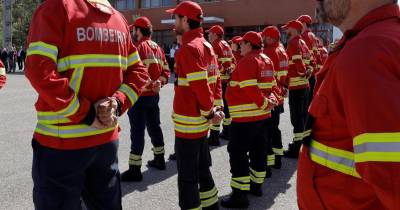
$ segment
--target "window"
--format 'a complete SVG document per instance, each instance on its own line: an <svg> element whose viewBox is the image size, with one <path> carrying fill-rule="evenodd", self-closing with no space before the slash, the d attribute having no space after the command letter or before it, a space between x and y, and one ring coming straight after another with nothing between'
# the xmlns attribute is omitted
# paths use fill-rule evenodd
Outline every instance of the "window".
<svg viewBox="0 0 400 210"><path fill-rule="evenodd" d="M116 0L115 6L117 10L131 10L135 9L135 0Z"/></svg>
<svg viewBox="0 0 400 210"><path fill-rule="evenodd" d="M168 6L172 6L177 1L173 0L141 0L141 7L144 8L155 8Z"/></svg>

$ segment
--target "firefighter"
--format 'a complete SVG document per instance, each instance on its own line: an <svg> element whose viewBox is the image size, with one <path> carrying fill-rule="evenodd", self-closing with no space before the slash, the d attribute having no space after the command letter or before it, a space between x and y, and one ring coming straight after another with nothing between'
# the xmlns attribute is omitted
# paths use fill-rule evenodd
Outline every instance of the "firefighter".
<svg viewBox="0 0 400 210"><path fill-rule="evenodd" d="M268 138L267 129L259 129L266 128L270 122L271 110L277 103L276 99L272 93L272 87L275 81L273 73L274 69L272 62L262 51L263 44L261 36L256 32L250 31L245 34L241 40L241 48L243 57L232 74L227 91L226 95L232 118L231 131L231 138L228 144L228 149L232 176L231 181L232 194L226 199L220 202L222 206L228 208L247 208L249 205L248 192L256 196L262 196L262 186L266 173L266 162Z"/></svg>
<svg viewBox="0 0 400 210"><path fill-rule="evenodd" d="M160 124L160 111L158 103L160 99L159 92L161 87L167 84L170 74L168 63L163 50L158 44L151 40L152 30L152 25L150 21L147 17L138 17L133 24L133 32L137 38L138 42L137 46L140 58L147 69L152 83L151 88L144 90L136 103L128 112L129 120L131 127L131 148L129 160L129 169L121 175L121 181L142 181L143 177L141 172L142 158L144 147L145 130L147 127L147 131L151 139L153 146L152 150L154 155L154 160L148 161L147 166L162 170L166 170L164 155L164 142L162 130Z"/></svg>
<svg viewBox="0 0 400 210"><path fill-rule="evenodd" d="M400 85L399 80L400 76L400 10L397 1L389 0L366 1L361 4L354 0L344 1L328 1L320 0L321 18L339 27L345 34L332 51L323 68L317 76L317 81L314 98L309 109L310 117L309 125L312 130L301 150L297 178L297 190L299 209L304 210L345 209L356 209L373 210L377 209L396 210L400 207L400 180L399 176L400 158L400 108Z"/></svg>
<svg viewBox="0 0 400 210"><path fill-rule="evenodd" d="M4 87L2 86L5 86L6 80L7 79L6 76L6 71L4 66L1 60L0 62L0 89Z"/></svg>
<svg viewBox="0 0 400 210"><path fill-rule="evenodd" d="M230 41L230 43L233 55L234 55L236 65L239 62L242 57L240 49L240 42L237 40L240 40L241 37L240 36L237 36L233 37Z"/></svg>
<svg viewBox="0 0 400 210"><path fill-rule="evenodd" d="M306 60L306 64L310 66L309 68L312 69L312 73L309 79L309 84L310 86L308 96L308 101L307 108L310 103L311 103L313 96L313 92L315 84L315 74L320 70L322 63L320 59L320 54L318 44L318 40L316 36L310 29L311 25L313 21L311 17L308 15L301 15L297 20L301 22L303 26L301 38L303 39L310 51L311 58L310 60Z"/></svg>
<svg viewBox="0 0 400 210"><path fill-rule="evenodd" d="M312 71L306 63L310 58L309 50L305 43L300 36L303 26L298 20L291 20L283 28L286 32L288 34L289 40L287 48L287 52L289 59L288 75L286 81L289 91L289 99L290 117L293 128L294 137L293 142L289 144L288 150L284 151L284 156L297 159L304 133L305 120L306 116L308 100L307 96L308 96L309 83L308 78Z"/></svg>
<svg viewBox="0 0 400 210"><path fill-rule="evenodd" d="M213 105L224 107L225 118L223 121L223 129L220 135L220 125L211 125L210 132L209 141L209 145L214 146L220 146L219 137L224 139L229 140L229 127L231 123L231 119L229 114L229 110L226 102L225 95L226 90L229 79L234 66L234 57L231 49L228 43L224 39L223 41L224 30L221 26L217 25L213 25L210 29L206 31L208 34L208 40L212 45L217 57L219 65L220 75L222 82L222 91L223 95L222 100L215 100Z"/></svg>
<svg viewBox="0 0 400 210"><path fill-rule="evenodd" d="M32 140L33 154L32 176L34 185L33 198L35 209L46 210L62 209L75 210L81 209L81 197L89 209L108 209L117 210L121 209L121 192L117 153L119 130L117 118L136 103L142 89L149 87L147 71L140 60L136 47L132 44L126 20L105 0L85 0L61 1L49 0L42 3L35 12L29 31L26 70L26 76L38 94L36 106L38 120Z"/></svg>
<svg viewBox="0 0 400 210"><path fill-rule="evenodd" d="M210 43L205 40L201 25L203 21L203 12L201 7L197 3L189 1L183 1L174 8L166 11L175 16L175 28L177 32L183 34L182 41L182 45L176 57L176 70L175 93L173 109L173 119L175 126L175 150L177 158L179 203L180 209L218 209L218 191L215 186L210 170L211 162L211 157L207 140L207 136L210 124L218 124L223 120L224 115L220 107L214 107L214 96L218 97L222 95L221 87L220 86L221 82L218 78L218 63L216 59L214 51Z"/></svg>
<svg viewBox="0 0 400 210"><path fill-rule="evenodd" d="M328 51L324 45L324 43L322 39L320 38L318 38L318 43L319 53L321 65L319 69L323 69L322 68L328 57Z"/></svg>
<svg viewBox="0 0 400 210"><path fill-rule="evenodd" d="M281 34L277 27L273 26L269 26L264 29L262 33L264 44L264 52L272 61L274 65L274 75L277 83L273 90L278 99L278 105L272 111L272 130L271 134L273 155L268 156L267 161L267 165L275 168L280 169L282 164L281 159L283 155L282 135L279 126L280 120L280 116L284 111L284 98L287 93L286 83L286 79L288 72L288 56L285 50L280 41Z"/></svg>

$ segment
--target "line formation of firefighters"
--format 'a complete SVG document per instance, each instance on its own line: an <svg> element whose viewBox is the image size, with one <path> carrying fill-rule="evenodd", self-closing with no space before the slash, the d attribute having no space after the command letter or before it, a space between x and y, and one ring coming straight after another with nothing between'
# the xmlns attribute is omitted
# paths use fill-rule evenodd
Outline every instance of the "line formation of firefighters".
<svg viewBox="0 0 400 210"><path fill-rule="evenodd" d="M289 21L282 29L286 31L289 40L286 50L282 44L280 30L274 26L269 26L259 33L252 31L248 32L242 37L236 36L227 42L223 39L225 30L219 25L214 25L208 31L208 41L204 40L201 22L202 9L196 4L191 2L181 4L175 9L168 12L176 15L177 24L174 30L178 42L181 47L176 53L175 78L175 94L173 119L175 124L177 154L170 154L170 160L178 160L178 172L180 205L184 209L218 209L218 193L209 170L211 162L208 146L220 146L220 138L229 141L228 148L232 177L231 181L232 193L228 199L222 201L221 205L228 208L245 208L249 207L248 193L257 196L263 196L262 185L265 179L272 176L271 168L280 169L282 165L282 157L297 158L304 137L309 131L304 131L308 107L312 98L315 81L315 75L321 68L329 54L320 41L309 28L313 21L309 15L302 15L296 20ZM129 160L129 169L121 175L121 181L128 182L143 181L141 170L145 131L146 127L153 146L154 159L148 162L147 166L165 171L164 146L163 135L160 124L159 89L169 81L170 72L163 50L151 40L152 26L151 22L147 17L141 16L129 27L137 41L139 55L147 69L152 81L157 81L154 88L146 88L128 114L131 127L131 150ZM281 132L279 128L280 116L284 111L284 99L289 95L290 118L293 126L293 142L289 144L288 150L284 151ZM177 23L186 16L187 29ZM222 119L222 123L218 120L211 120L217 113ZM200 186L199 196L194 196L198 190L198 182Z"/></svg>
<svg viewBox="0 0 400 210"><path fill-rule="evenodd" d="M33 155L32 175L34 183L33 198L36 209L79 209L81 197L89 209L122 209L120 181L142 181L142 157L146 128L153 144L154 159L148 162L148 166L162 170L166 169L164 155L164 137L160 126L159 91L169 81L170 73L164 52L151 38L152 30L151 22L145 17L138 18L130 28L123 17L105 0L75 0L64 3L60 1L46 1L38 8L33 17L28 39L29 46L27 57L26 76L39 95L36 105L38 122L32 139ZM286 51L280 41L280 32L276 26L268 26L261 32L249 31L241 37L233 37L229 42L223 41L224 29L216 24L207 31L209 40L205 40L202 26L203 10L196 2L184 1L168 11L175 19L175 32L181 46L175 54L175 92L172 117L175 130L175 153L171 158L177 160L178 176L179 206L183 209L219 209L218 193L210 170L211 160L209 145L218 146L220 137L229 141L228 150L230 161L232 194L220 202L222 206L229 208L249 208L248 194L262 196L262 186L264 179L271 176L271 167L279 169L282 165L282 156L297 159L303 137L310 135L304 129L307 109L311 97L315 74L321 67L327 57L327 51L309 28L312 23L311 17L304 15L295 20L289 21L283 28L290 37ZM128 170L119 175L117 155L119 133L118 118L127 111L131 127L131 148ZM284 101L289 94L289 105L294 138L288 149L284 151L279 123ZM133 45L130 31L138 40L137 46ZM54 20L54 13L60 17ZM81 14L87 14L82 20Z"/></svg>

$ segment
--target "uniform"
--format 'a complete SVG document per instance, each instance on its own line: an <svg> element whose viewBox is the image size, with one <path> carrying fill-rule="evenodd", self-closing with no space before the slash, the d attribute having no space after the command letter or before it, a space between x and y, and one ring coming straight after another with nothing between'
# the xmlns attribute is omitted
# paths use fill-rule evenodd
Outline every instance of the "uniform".
<svg viewBox="0 0 400 210"><path fill-rule="evenodd" d="M143 91L137 102L128 112L129 121L131 126L131 149L129 161L129 170L121 176L122 181L141 181L142 177L140 169L142 164L142 157L144 146L145 131L146 127L153 146L154 160L148 161L148 166L163 170L165 169L164 150L164 142L160 119L160 111L158 103L160 98L159 93L152 90L146 90L148 91ZM170 74L169 67L163 50L156 43L152 41L150 37L143 37L137 44L139 55L149 74L151 81L161 81L163 85L167 84ZM140 17L135 20L134 26L148 29L152 27L150 21L145 17Z"/></svg>
<svg viewBox="0 0 400 210"><path fill-rule="evenodd" d="M289 100L290 116L291 122L294 128L293 132L294 136L293 143L289 144L289 148L288 151L284 151L284 155L288 157L297 157L301 144L301 140L303 139L304 131L305 121L307 110L308 99L307 98L308 94L309 84L307 77L307 67L306 60L310 59L309 49L307 47L304 41L302 40L300 34L296 36L292 37L288 44L287 51L289 59L289 66L287 80L286 82L288 86L289 92ZM301 30L302 26L299 21L291 21L285 26L296 28L297 30Z"/></svg>
<svg viewBox="0 0 400 210"><path fill-rule="evenodd" d="M303 147L300 155L297 182L298 202L300 210L345 209L362 210L383 209L392 210L399 209L400 203L399 182L400 152L399 148L400 132L400 101L398 97L400 93L400 53L400 12L398 4L387 4L371 11L359 20L353 28L345 32L344 36L329 57L322 70L317 76L316 93L310 107L309 112L313 119L312 132L307 145Z"/></svg>
<svg viewBox="0 0 400 210"><path fill-rule="evenodd" d="M98 129L90 126L96 117L95 102L108 97L114 97L118 102L118 109L117 114L122 114L136 102L142 88L148 79L148 75L140 60L138 53L130 38L127 23L121 14L112 8L108 1L71 0L69 1L47 0L35 12L29 32L26 68L26 76L38 94L38 100L35 105L37 112L37 124L34 132L32 144L33 150L33 160L32 173L34 185L33 198L36 209L63 209L67 210L81 209L81 196L89 209L121 209L121 191L120 187L117 155L119 126L102 129Z"/></svg>
<svg viewBox="0 0 400 210"><path fill-rule="evenodd" d="M313 92L315 84L315 75L320 69L322 65L322 63L320 59L320 55L318 45L318 40L314 33L310 30L307 28L308 29L304 30L301 36L310 51L311 58L310 60L306 60L306 64L309 65L309 68L312 69L312 73L310 76L309 81L310 89L309 87L308 100L307 108L309 104L310 104L313 97ZM305 24L310 25L312 24L312 18L308 15L301 15L297 20Z"/></svg>
<svg viewBox="0 0 400 210"><path fill-rule="evenodd" d="M229 81L231 72L232 72L234 65L234 57L231 49L228 43L222 39L220 37L211 43L213 47L215 54L216 54L219 66L219 70L222 84L222 100L216 99L214 105L224 107L225 118L223 122L223 128L222 135L225 139L229 139L229 127L231 123L231 120L227 103L226 102L225 96L227 85ZM220 125L211 125L211 131L210 135L209 142L210 143L219 139L220 129ZM221 26L216 25L210 28L207 32L212 32L220 36L223 36L224 32Z"/></svg>
<svg viewBox="0 0 400 210"><path fill-rule="evenodd" d="M179 202L180 209L216 209L218 206L218 192L216 188L209 168L211 165L211 157L208 145L206 139L209 129L208 119L213 112L215 92L221 95L220 82L218 79L218 64L213 50L211 44L204 39L202 28L197 28L184 33L182 37L182 44L176 57L176 70L175 93L173 105L173 118L175 129L175 150L177 158ZM181 3L174 9L167 10L168 13L186 16L190 19L200 22L202 21L202 9L197 3L186 1Z"/></svg>
<svg viewBox="0 0 400 210"><path fill-rule="evenodd" d="M285 87L286 85L286 79L288 72L288 56L284 48L280 42L280 32L275 26L271 26L264 29L262 35L268 37L272 38L276 40L276 42L272 44L265 47L263 52L271 59L274 65L274 75L276 80L276 84L273 89L275 94L278 99L278 106L273 109L271 118L272 122L272 127L271 138L273 154L270 154L267 158L267 165L277 168L281 168L281 158L283 155L282 134L279 128L280 118L280 114L284 112L284 98L287 91Z"/></svg>
<svg viewBox="0 0 400 210"><path fill-rule="evenodd" d="M232 48L232 52L234 57L234 62L236 66L240 60L243 56L242 57L240 49L235 51ZM230 43L234 43L238 45L241 44L237 41L240 40L241 37L240 36L237 36L233 37L230 41Z"/></svg>
<svg viewBox="0 0 400 210"><path fill-rule="evenodd" d="M254 49L241 59L237 67L232 74L227 91L226 95L232 118L231 137L228 147L232 177L231 182L232 193L229 199L223 201L220 204L227 208L247 208L249 204L247 197L249 191L258 196L262 195L261 187L264 181L266 173L266 162L268 139L268 125L270 125L269 118L271 117L270 106L268 98L273 97L272 88L275 81L273 73L274 69L272 62L261 50ZM255 32L249 32L244 35L243 40L248 41L258 46L262 46L261 36Z"/></svg>
<svg viewBox="0 0 400 210"><path fill-rule="evenodd" d="M4 66L1 60L0 62L0 89L4 87L6 83L6 71Z"/></svg>

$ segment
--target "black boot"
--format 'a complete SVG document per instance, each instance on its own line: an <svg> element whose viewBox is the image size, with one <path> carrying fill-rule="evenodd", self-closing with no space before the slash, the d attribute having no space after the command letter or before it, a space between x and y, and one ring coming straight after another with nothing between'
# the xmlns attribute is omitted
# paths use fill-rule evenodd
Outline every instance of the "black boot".
<svg viewBox="0 0 400 210"><path fill-rule="evenodd" d="M251 182L250 185L250 194L251 194L258 197L262 197L263 195L262 185L260 184L256 184L258 183Z"/></svg>
<svg viewBox="0 0 400 210"><path fill-rule="evenodd" d="M290 143L288 149L289 150L284 151L284 156L288 158L298 158L300 149L301 147L301 141L295 141L297 142Z"/></svg>
<svg viewBox="0 0 400 210"><path fill-rule="evenodd" d="M140 166L129 166L129 169L121 174L121 181L124 182L139 182L143 180L143 177L141 171Z"/></svg>
<svg viewBox="0 0 400 210"><path fill-rule="evenodd" d="M202 207L202 210L219 210L219 204L217 201L216 203L210 206L206 207Z"/></svg>
<svg viewBox="0 0 400 210"><path fill-rule="evenodd" d="M149 161L148 160L147 166L150 167L155 168L159 170L165 170L166 168L164 156L164 154L159 154L161 155L155 155L153 160Z"/></svg>
<svg viewBox="0 0 400 210"><path fill-rule="evenodd" d="M249 206L249 202L247 192L234 189L229 197L221 201L221 206L226 208L239 209L247 209Z"/></svg>
<svg viewBox="0 0 400 210"><path fill-rule="evenodd" d="M211 146L220 146L219 135L219 131L213 130L211 130L210 135L208 138L208 145Z"/></svg>
<svg viewBox="0 0 400 210"><path fill-rule="evenodd" d="M177 158L176 157L176 153L172 153L174 154L170 154L169 159L170 160L176 160Z"/></svg>
<svg viewBox="0 0 400 210"><path fill-rule="evenodd" d="M282 159L281 161L282 156L280 155L276 155L275 158L275 165L272 166L272 168L277 169L281 169L282 165Z"/></svg>
<svg viewBox="0 0 400 210"><path fill-rule="evenodd" d="M219 137L227 141L231 140L230 139L230 134L229 136L230 130L230 126L223 126L223 130L220 135Z"/></svg>
<svg viewBox="0 0 400 210"><path fill-rule="evenodd" d="M272 176L272 171L270 166L267 166L266 169L266 174L265 178L271 178Z"/></svg>

